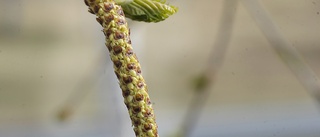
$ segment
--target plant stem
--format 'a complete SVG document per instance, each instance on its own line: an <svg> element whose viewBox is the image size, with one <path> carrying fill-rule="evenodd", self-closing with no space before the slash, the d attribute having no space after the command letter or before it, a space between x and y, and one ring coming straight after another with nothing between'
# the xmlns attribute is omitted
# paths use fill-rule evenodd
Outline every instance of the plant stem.
<svg viewBox="0 0 320 137"><path fill-rule="evenodd" d="M248 11L255 20L258 26L261 30L269 42L272 47L276 52L282 60L288 66L299 81L312 96L320 103L320 79L312 69L305 61L303 57L299 52L285 37L280 31L279 27L275 24L267 11L259 1L251 0L242 0L242 2Z"/></svg>
<svg viewBox="0 0 320 137"><path fill-rule="evenodd" d="M223 64L232 33L236 13L236 9L238 5L238 0L227 0L223 2L223 6L221 14L221 18L219 21L219 28L217 32L218 36L214 38L214 42L213 47L210 52L207 64L201 75L197 78L195 88L194 95L189 105L188 104L187 112L184 118L180 135L182 137L187 137L191 134L194 129L202 111L203 111L205 104L210 96L211 89L214 85L214 81L218 72L220 68Z"/></svg>
<svg viewBox="0 0 320 137"><path fill-rule="evenodd" d="M119 81L120 88L122 89L122 94L124 98L124 102L128 110L136 136L139 137L158 137L157 125L155 121L155 117L151 102L148 93L147 86L144 79L141 74L141 68L138 60L131 46L130 33L122 8L118 5L112 0L85 0L86 5L89 6L89 12L97 16L97 21L102 25L104 33L106 37L106 45L110 53L110 57L114 65L115 73Z"/></svg>

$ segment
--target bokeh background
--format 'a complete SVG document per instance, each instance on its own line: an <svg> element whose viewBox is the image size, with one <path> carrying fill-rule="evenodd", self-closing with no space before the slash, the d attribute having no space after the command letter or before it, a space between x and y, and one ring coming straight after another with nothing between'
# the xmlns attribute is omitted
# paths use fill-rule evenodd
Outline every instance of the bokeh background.
<svg viewBox="0 0 320 137"><path fill-rule="evenodd" d="M179 7L179 12L165 21L158 23L146 23L129 21L134 48L141 63L155 110L160 136L165 137L173 137L178 135L196 137L320 137L320 116L319 103L313 95L299 80L276 51L261 30L270 28L261 28L257 23L243 0L231 0L227 2L222 0L169 0L169 3ZM130 137L134 136L129 118L122 100L122 96L116 80L100 26L93 15L87 12L87 8L82 0L0 0L0 137ZM282 33L284 40L302 55L307 65L315 71L314 79L320 76L320 14L320 0L260 0L260 4L266 9L255 10L256 13L268 11L271 22L278 26L277 30ZM205 96L200 96L200 108L192 108L192 103L201 92L196 92L193 87L195 78L202 74L211 64L216 66L209 77L215 77L209 83ZM191 120L185 117L191 110L197 111L192 125L187 134L183 135L186 121ZM220 55L210 55L217 52ZM209 61L219 61L216 64Z"/></svg>

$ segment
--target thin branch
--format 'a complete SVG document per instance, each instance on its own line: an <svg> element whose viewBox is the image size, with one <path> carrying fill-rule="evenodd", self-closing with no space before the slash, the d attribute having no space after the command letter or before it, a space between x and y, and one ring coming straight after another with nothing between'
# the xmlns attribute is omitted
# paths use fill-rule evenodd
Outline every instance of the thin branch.
<svg viewBox="0 0 320 137"><path fill-rule="evenodd" d="M273 21L266 9L262 6L260 1L254 0L242 0L242 2L248 11L255 20L257 24L271 45L280 57L286 64L291 70L300 82L306 89L312 95L320 102L320 80L316 74L304 60L302 56L296 49L283 35L278 27Z"/></svg>
<svg viewBox="0 0 320 137"><path fill-rule="evenodd" d="M196 123L202 111L204 106L208 99L211 89L212 83L214 82L215 76L218 72L219 68L223 65L224 60L230 40L232 33L236 10L238 4L238 0L227 0L223 2L223 7L219 24L219 28L217 32L218 34L214 41L213 48L209 55L207 66L203 72L197 80L197 84L194 93L195 94L192 99L188 108L186 115L183 120L182 129L180 136L185 137L190 136L196 125Z"/></svg>

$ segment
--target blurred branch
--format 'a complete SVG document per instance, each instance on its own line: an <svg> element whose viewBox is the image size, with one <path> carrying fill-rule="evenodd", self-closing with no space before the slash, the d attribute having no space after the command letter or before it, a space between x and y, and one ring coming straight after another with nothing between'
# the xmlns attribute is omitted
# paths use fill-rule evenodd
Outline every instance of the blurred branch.
<svg viewBox="0 0 320 137"><path fill-rule="evenodd" d="M295 47L291 45L283 35L278 27L274 22L266 10L261 4L260 1L254 0L242 0L242 2L248 11L255 20L257 24L271 45L280 57L287 65L295 75L300 82L306 89L312 95L317 99L320 104L320 85L318 76L315 73L308 65L304 60L301 54L297 51Z"/></svg>
<svg viewBox="0 0 320 137"><path fill-rule="evenodd" d="M107 92L113 92L116 85L105 84L106 81L109 81L110 77L107 76L111 75L113 79L114 73L110 70L113 70L110 63L107 63L106 66L102 65L102 68L91 70L93 69L88 69L86 74L77 84L77 85L73 91L63 103L61 107L58 111L56 116L61 122L65 122L73 117L78 109L83 102L84 104L84 99L88 96L91 91L96 92L95 88L102 84L107 86L107 90L105 90L99 94L99 95L103 101L99 101L99 103L103 103L104 108L107 107L107 112L103 111L105 113L109 113L103 115L113 115L108 121L108 125L112 125L110 129L104 131L113 136L121 136L123 133L122 127L124 126L122 120L123 118L121 109L117 109L120 107L123 107L123 103L122 96L104 96L110 94ZM89 66L101 66L101 62L104 62L104 57L98 56L99 59L93 59L98 61L93 61L93 65ZM104 75L103 71L110 74ZM108 116L104 118L109 118ZM105 119L100 119L103 121ZM89 72L96 72L92 73ZM95 68L97 67L92 67Z"/></svg>
<svg viewBox="0 0 320 137"><path fill-rule="evenodd" d="M83 101L84 99L90 92L97 83L98 80L91 76L91 75L89 72L90 76L88 76L81 80L76 88L73 93L69 95L68 99L66 101L63 105L61 109L61 110L58 111L58 115L57 116L60 121L65 121L69 119L74 113L75 111L80 105Z"/></svg>
<svg viewBox="0 0 320 137"><path fill-rule="evenodd" d="M96 67L86 69L86 74L77 84L77 85L73 91L73 93L71 93L63 104L59 111L58 109L57 118L61 121L65 121L72 117L74 113L84 100L87 95L97 87L97 85L101 84L101 83L104 76L100 74L104 72L105 67L97 69L96 70ZM102 66L99 64L104 61L102 56L95 56L97 57L93 59L92 64L92 65L89 66ZM91 73L89 72L94 72L96 73Z"/></svg>
<svg viewBox="0 0 320 137"><path fill-rule="evenodd" d="M219 27L217 32L218 34L214 41L213 48L210 52L207 65L205 69L202 74L197 77L194 82L195 84L195 88L194 95L189 105L185 116L183 120L182 126L182 130L178 136L185 137L190 136L196 125L198 119L208 98L211 91L212 82L214 82L215 75L217 74L219 69L223 65L225 55L232 35L232 31L236 12L236 8L238 4L238 0L227 0L223 2L223 7L219 24Z"/></svg>

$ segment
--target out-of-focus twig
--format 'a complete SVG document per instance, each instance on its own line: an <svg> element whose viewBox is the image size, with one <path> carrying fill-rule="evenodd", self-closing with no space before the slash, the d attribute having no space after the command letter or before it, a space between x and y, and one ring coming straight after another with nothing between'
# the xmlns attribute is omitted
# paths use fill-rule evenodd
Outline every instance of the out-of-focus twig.
<svg viewBox="0 0 320 137"><path fill-rule="evenodd" d="M208 97L210 92L210 88L215 77L214 76L222 65L224 60L224 58L231 35L235 11L237 4L237 0L232 1L224 1L222 16L220 21L220 25L218 33L218 36L215 41L214 46L209 58L209 62L207 67L203 74L196 80L196 91L195 95L190 103L187 113L183 121L183 126L182 130L178 136L185 137L190 136L190 134L194 128L195 124ZM291 69L298 79L311 94L320 102L320 86L319 79L313 71L305 62L299 52L292 46L289 43L279 31L277 27L272 21L265 9L261 5L259 1L253 0L242 0L247 9L256 21L258 25L264 34L281 58L288 66ZM207 84L211 83L211 85Z"/></svg>
<svg viewBox="0 0 320 137"><path fill-rule="evenodd" d="M96 79L90 75L81 80L78 85L75 89L73 93L71 94L63 105L61 109L61 110L58 111L58 118L60 121L64 121L68 119L73 115L74 111L78 108L90 91L92 91L93 87L98 83L98 79Z"/></svg>
<svg viewBox="0 0 320 137"><path fill-rule="evenodd" d="M285 38L276 24L272 20L269 14L260 2L256 0L242 0L242 2L248 11L255 20L257 24L269 42L270 44L280 57L286 64L291 70L300 82L312 96L314 96L320 104L320 80L316 74L309 66L304 60L302 56L290 42Z"/></svg>
<svg viewBox="0 0 320 137"><path fill-rule="evenodd" d="M217 74L220 67L222 66L229 42L232 35L232 32L238 0L227 0L223 2L223 7L221 15L221 19L219 22L219 27L217 32L218 34L214 41L213 48L210 52L207 65L203 73L198 76L195 80L195 91L194 95L189 105L185 116L182 125L182 129L178 136L185 137L189 137L192 132L200 115L207 100L211 91L212 82L214 82L215 75Z"/></svg>
<svg viewBox="0 0 320 137"><path fill-rule="evenodd" d="M106 75L102 75L100 74L104 72L105 67L99 67L97 70L97 67L91 67L86 69L86 75L81 79L79 81L73 91L67 98L63 103L61 107L58 111L56 117L57 115L58 120L62 121L63 122L67 120L73 116L78 107L82 104L84 100L90 92L95 90L95 87L103 82L103 77ZM103 62L104 57L102 57L99 53L99 55L95 57L91 63L93 63L89 66L101 66L101 62ZM107 65L106 68L110 64L105 64ZM95 73L90 73L93 72Z"/></svg>

